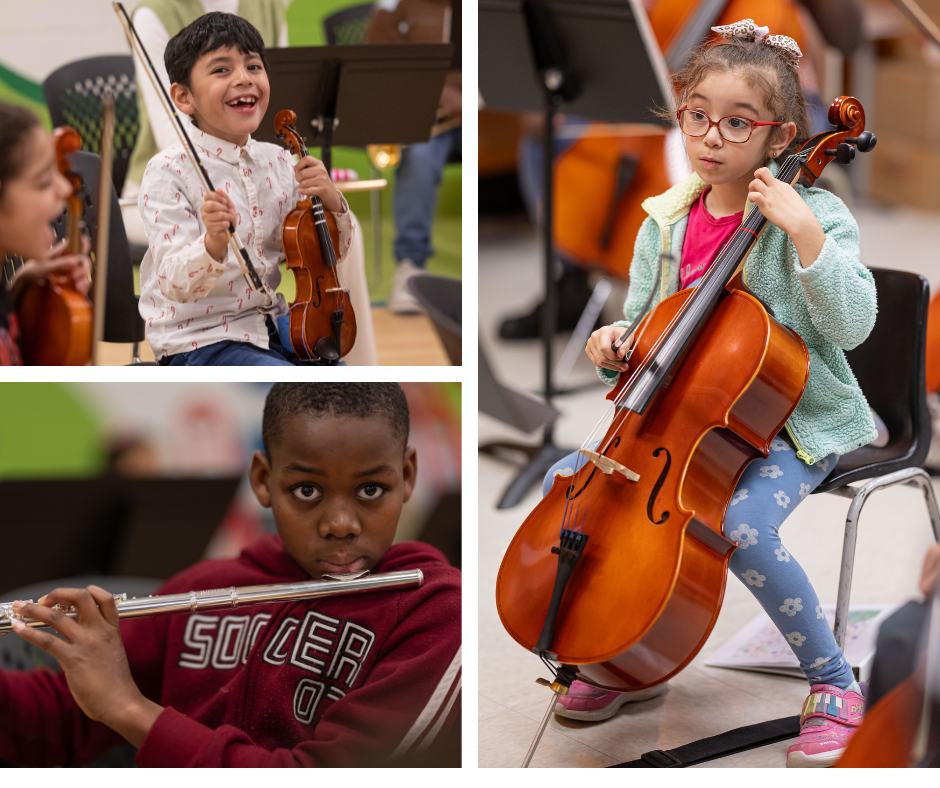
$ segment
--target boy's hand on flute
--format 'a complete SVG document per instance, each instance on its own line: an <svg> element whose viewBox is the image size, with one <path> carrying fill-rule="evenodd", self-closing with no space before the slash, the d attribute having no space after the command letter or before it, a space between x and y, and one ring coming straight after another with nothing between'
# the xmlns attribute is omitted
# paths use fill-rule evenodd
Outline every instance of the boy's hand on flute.
<svg viewBox="0 0 940 788"><path fill-rule="evenodd" d="M90 586L85 589L58 589L40 598L39 603L17 602L12 607L17 614L49 624L63 639L57 638L45 631L31 628L14 618L13 630L26 640L49 653L58 660L76 703L89 718L107 725L136 746L140 746L163 708L144 697L133 680L120 636L117 606L111 594L96 586ZM73 619L61 611L52 609L54 605L73 606L79 618Z"/></svg>

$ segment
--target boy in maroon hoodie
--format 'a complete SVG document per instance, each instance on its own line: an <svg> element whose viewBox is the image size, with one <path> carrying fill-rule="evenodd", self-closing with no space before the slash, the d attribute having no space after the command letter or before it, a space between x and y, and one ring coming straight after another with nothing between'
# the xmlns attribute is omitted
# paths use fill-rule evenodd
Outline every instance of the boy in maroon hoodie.
<svg viewBox="0 0 940 788"><path fill-rule="evenodd" d="M99 588L55 590L38 601L13 606L21 615L51 624L65 639L15 623L17 634L56 657L63 671L0 672L0 760L29 765L71 765L85 762L124 738L139 748L135 762L142 766L345 766L410 763L452 727L460 714L460 575L435 548L415 542L392 545L403 503L410 498L417 472L416 450L408 444L409 419L406 398L397 383L278 383L269 392L263 416L263 451L255 452L249 475L260 504L272 508L279 536L264 536L233 560L204 561L170 579L157 594L289 582L367 569L375 573L421 568L423 587L258 606L222 612L119 621L113 596ZM77 621L50 608L57 604L76 606Z"/></svg>

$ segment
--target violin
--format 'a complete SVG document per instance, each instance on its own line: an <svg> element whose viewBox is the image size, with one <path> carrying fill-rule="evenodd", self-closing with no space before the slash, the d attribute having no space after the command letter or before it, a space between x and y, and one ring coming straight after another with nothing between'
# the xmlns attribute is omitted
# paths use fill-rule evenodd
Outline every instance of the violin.
<svg viewBox="0 0 940 788"><path fill-rule="evenodd" d="M672 294L636 324L631 364L610 394L609 427L594 451L591 433L580 451L589 461L572 476L556 476L553 486L517 531L501 563L495 597L501 622L516 642L544 658L563 687L574 677L592 686L613 691L636 691L662 683L686 666L706 641L721 608L730 556L737 545L724 537L723 520L738 480L751 460L769 457L770 445L798 404L809 376L809 354L799 335L779 322L745 284L739 272L767 221L755 206L715 260L698 287ZM833 158L847 165L857 150L871 151L877 139L864 129L865 113L857 98L842 96L831 105L828 118L837 130L814 136L780 166L778 179L811 185Z"/></svg>
<svg viewBox="0 0 940 788"><path fill-rule="evenodd" d="M54 274L32 285L23 293L18 310L22 339L23 358L26 365L86 365L91 360L93 341L93 307L88 298L77 290L69 276ZM80 150L82 143L79 133L71 127L61 127L54 130L54 138L58 169L68 180L72 188L72 194L67 200L67 254L80 256L83 252L82 243L83 208L79 192L84 184L81 176L70 169L68 156Z"/></svg>
<svg viewBox="0 0 940 788"><path fill-rule="evenodd" d="M282 227L282 245L289 270L294 272L298 297L289 305L290 319L290 337L294 352L302 359L336 362L352 350L357 334L356 319L348 291L340 283L335 247L339 242L338 230L333 215L325 210L319 196L301 199L285 218ZM291 151L302 159L308 155L304 140L295 129L296 115L292 110L282 110L275 116L275 129L278 137L286 140Z"/></svg>

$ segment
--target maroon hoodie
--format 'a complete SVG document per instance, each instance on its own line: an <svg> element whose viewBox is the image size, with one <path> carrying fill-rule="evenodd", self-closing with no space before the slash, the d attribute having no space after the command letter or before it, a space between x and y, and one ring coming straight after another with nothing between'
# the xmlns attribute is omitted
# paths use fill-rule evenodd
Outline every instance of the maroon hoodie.
<svg viewBox="0 0 940 788"><path fill-rule="evenodd" d="M165 707L137 753L139 766L344 766L369 765L419 753L441 734L447 732L460 713L461 647L460 575L434 547L408 541L393 546L372 571L376 573L421 568L425 579L422 587L202 613L122 621L120 630L134 679L144 695ZM121 739L104 725L90 721L75 704L62 673L38 670L25 673L0 671L0 760L27 765L81 765ZM156 594L310 579L304 570L287 554L279 537L267 534L234 559L202 562L168 580Z"/></svg>

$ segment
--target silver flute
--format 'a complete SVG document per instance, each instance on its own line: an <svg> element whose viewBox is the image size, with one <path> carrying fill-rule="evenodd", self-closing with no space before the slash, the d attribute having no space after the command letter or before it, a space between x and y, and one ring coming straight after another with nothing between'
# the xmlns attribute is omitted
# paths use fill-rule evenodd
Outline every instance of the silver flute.
<svg viewBox="0 0 940 788"><path fill-rule="evenodd" d="M228 608L248 607L255 605L297 601L325 597L421 586L424 578L421 569L371 575L367 571L345 575L324 575L325 580L226 588L128 599L126 594L115 595L119 618L136 618ZM14 612L11 603L0 603L0 637L14 631L12 623L15 619L32 628L50 628L44 622L24 617ZM53 607L72 618L77 618L78 614L73 607L58 605Z"/></svg>

